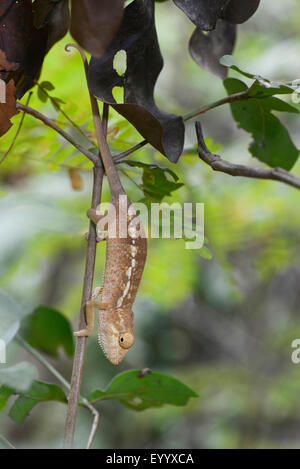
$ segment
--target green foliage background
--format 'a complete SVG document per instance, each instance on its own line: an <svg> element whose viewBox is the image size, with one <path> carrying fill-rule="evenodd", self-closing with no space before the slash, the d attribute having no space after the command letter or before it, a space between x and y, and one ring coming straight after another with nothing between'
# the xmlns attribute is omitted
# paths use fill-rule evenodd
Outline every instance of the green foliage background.
<svg viewBox="0 0 300 469"><path fill-rule="evenodd" d="M300 266L299 242L300 238L299 191L279 183L241 179L213 172L194 155L195 136L193 123L189 122L185 146L187 150L176 167L152 149L146 147L134 155L134 159L163 165L175 171L184 185L165 201L205 202L205 232L213 259L205 259L197 252L185 250L183 240L150 240L147 266L136 305L136 345L117 371L148 367L175 376L193 388L201 396L184 407L166 407L135 413L115 401L104 401L99 404L101 421L94 447L101 448L163 447L184 448L298 447L300 443L299 370L291 361L291 341L300 337L299 294ZM16 302L24 315L42 304L56 308L76 324L80 303L85 252L86 210L89 206L91 182L90 163L52 131L26 115L21 133L13 150L0 169L0 288ZM300 43L299 31L300 7L296 0L265 2L253 18L241 27L234 56L243 67L275 80L289 80L300 77L299 61ZM158 28L165 64L157 86L157 101L170 111L185 114L200 106L214 101L226 95L222 82L197 66L187 54L187 42L193 26L170 2L157 5ZM40 81L51 81L56 87L48 93L65 101L64 110L85 130L92 131L88 98L80 58L74 53L64 53L69 37L56 45L47 56ZM61 447L66 404L51 402L36 406L26 421L19 426L0 412L0 431L18 447ZM262 165L248 153L249 135L237 129L227 106L211 111L201 118L205 133L223 146L217 151L228 160L257 166ZM93 389L105 389L117 370L104 359L95 334L88 342L82 393L88 395ZM110 143L116 154L141 140L138 134L114 113L110 125ZM84 145L89 146L49 101L41 102L35 89L29 105L56 119ZM132 200L140 200L144 194L133 182L142 184L142 169L121 165L128 175L122 177ZM85 409L80 409L75 445L82 447L90 425L90 416ZM282 115L296 146L300 148L299 117ZM61 350L57 359L50 360L68 380L71 372L71 359ZM8 365L32 358L13 342L8 351ZM72 190L68 173L68 166L79 167L84 189L77 191ZM105 248L99 245L95 284L100 282ZM6 150L15 132L15 125L2 140L1 153ZM47 372L38 365L39 379L50 380ZM109 191L105 184L104 200L109 200ZM297 162L293 173L300 175L300 166ZM229 76L240 78L234 71ZM21 115L13 118L16 124Z"/></svg>

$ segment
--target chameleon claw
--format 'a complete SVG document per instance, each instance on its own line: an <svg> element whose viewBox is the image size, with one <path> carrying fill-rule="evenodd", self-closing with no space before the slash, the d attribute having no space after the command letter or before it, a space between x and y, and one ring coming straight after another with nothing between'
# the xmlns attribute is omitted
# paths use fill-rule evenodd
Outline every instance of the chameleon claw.
<svg viewBox="0 0 300 469"><path fill-rule="evenodd" d="M88 329L82 329L82 330L75 332L74 331L74 336L79 337L88 337L90 336L92 331Z"/></svg>

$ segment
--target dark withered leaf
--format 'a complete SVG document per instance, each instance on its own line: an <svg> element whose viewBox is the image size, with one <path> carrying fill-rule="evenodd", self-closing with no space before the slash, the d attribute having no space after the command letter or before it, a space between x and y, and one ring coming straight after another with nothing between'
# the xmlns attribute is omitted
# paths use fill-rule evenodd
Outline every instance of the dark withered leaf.
<svg viewBox="0 0 300 469"><path fill-rule="evenodd" d="M255 12L259 6L260 0L179 0L173 0L176 5L185 12L185 13L198 28L206 31L213 30L216 26L217 19L223 19L235 24L242 23L250 18Z"/></svg>
<svg viewBox="0 0 300 469"><path fill-rule="evenodd" d="M53 45L61 39L67 34L70 24L70 15L68 3L68 0L62 0L54 4L50 13L46 20L48 25L48 30L47 53Z"/></svg>
<svg viewBox="0 0 300 469"><path fill-rule="evenodd" d="M228 0L173 0L176 5L185 12L185 13L196 26L200 29L208 31L214 29L216 25L217 20L222 17L224 9L228 3Z"/></svg>
<svg viewBox="0 0 300 469"><path fill-rule="evenodd" d="M248 20L256 11L260 4L260 0L230 0L224 11L223 15L221 17L227 21L235 24L239 24L244 22Z"/></svg>
<svg viewBox="0 0 300 469"><path fill-rule="evenodd" d="M219 62L220 58L226 54L230 54L233 50L236 38L236 26L221 20L219 20L214 31L209 32L205 34L203 31L197 28L191 37L189 44L190 53L194 60L202 67L217 75L223 79L227 76L227 68Z"/></svg>
<svg viewBox="0 0 300 469"><path fill-rule="evenodd" d="M1 70L1 78L8 81L13 77L17 91L17 97L20 98L31 85L34 78L38 73L41 67L46 48L47 36L47 32L44 28L37 30L33 24L33 17L31 0L25 0L21 2L15 3L11 6L10 0L2 0L0 8L0 17L3 17L0 23L0 48L5 54L9 63L16 63L19 65L17 71Z"/></svg>
<svg viewBox="0 0 300 469"><path fill-rule="evenodd" d="M0 51L0 71L4 70L7 71L12 71L17 70L19 65L15 63L11 63L7 60L6 55L1 49Z"/></svg>
<svg viewBox="0 0 300 469"><path fill-rule="evenodd" d="M17 114L15 94L15 88L12 79L7 85L3 84L2 85L6 86L5 95L5 103L0 102L0 137L8 131L12 125L10 121L10 118Z"/></svg>
<svg viewBox="0 0 300 469"><path fill-rule="evenodd" d="M37 0L33 3L29 0L25 0L17 2L12 2L8 0L2 0L0 7L0 49L5 55L9 63L19 64L12 70L7 67L1 67L0 77L8 82L12 78L16 87L16 94L17 98L21 98L27 90L31 88L39 75L45 55L49 48L66 33L68 26L68 8L66 0L55 2L48 0Z"/></svg>
<svg viewBox="0 0 300 469"><path fill-rule="evenodd" d="M96 57L101 57L118 29L122 21L124 0L72 0L72 11L71 26L70 30L73 37L83 48Z"/></svg>
<svg viewBox="0 0 300 469"><path fill-rule="evenodd" d="M181 117L164 112L157 107L154 100L154 87L159 74L163 66L163 61L158 43L154 20L154 0L136 0L126 7L123 20L119 30L103 57L98 59L92 58L89 66L88 81L90 91L100 100L110 104L122 115L131 122L143 137L171 161L176 162L182 152L184 140L184 125ZM127 52L127 69L123 75L119 75L114 68L114 57L121 49ZM113 96L113 87L122 87L124 91L124 103L118 105Z"/></svg>

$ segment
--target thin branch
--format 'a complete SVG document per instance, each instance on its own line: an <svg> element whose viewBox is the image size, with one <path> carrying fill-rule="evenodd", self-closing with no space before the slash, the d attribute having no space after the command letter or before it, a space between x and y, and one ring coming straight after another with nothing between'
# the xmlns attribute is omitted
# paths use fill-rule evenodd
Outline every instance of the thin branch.
<svg viewBox="0 0 300 469"><path fill-rule="evenodd" d="M142 141L130 148L114 156L113 157L114 162L116 162L125 157L126 157L144 146L148 143L147 140L144 140Z"/></svg>
<svg viewBox="0 0 300 469"><path fill-rule="evenodd" d="M285 183L294 187L300 189L300 178L281 168L264 169L258 168L253 168L243 165L233 164L220 158L220 156L210 153L205 144L200 123L196 122L195 124L198 142L198 151L199 157L213 169L213 170L222 172L234 176L238 176L257 179L276 180Z"/></svg>
<svg viewBox="0 0 300 469"><path fill-rule="evenodd" d="M55 109L59 111L65 118L82 136L92 145L96 148L95 142L90 139L76 122L72 120L69 116L54 98L49 94L47 90L42 87L39 82L36 81L36 84L38 87L50 100Z"/></svg>
<svg viewBox="0 0 300 469"><path fill-rule="evenodd" d="M195 110L190 113L183 116L183 120L186 121L205 113L213 109L222 105L227 104L238 101L243 101L254 97L256 96L250 96L244 91L227 96L224 98Z"/></svg>
<svg viewBox="0 0 300 469"><path fill-rule="evenodd" d="M70 394L68 404L65 428L64 445L64 449L71 449L73 444L81 385L85 354L86 343L87 337L77 337L76 343L75 354L73 365ZM85 314L85 308L87 301L91 298L92 292L97 240L96 227L94 223L90 222L87 246L86 261L80 317L78 329L82 329L86 327ZM100 167L101 158L99 153L97 160L97 166L94 167L93 192L92 199L92 208L96 209L100 203L101 199L103 176L104 172L102 162ZM102 127L99 111L96 100L90 92L90 97L93 117L96 136L99 125L105 137L105 131ZM85 68L87 74L87 60L85 55L78 45L67 44L66 49L67 51L71 46L76 48L81 54ZM92 435L96 430L96 426L93 425L89 441L90 442Z"/></svg>
<svg viewBox="0 0 300 469"><path fill-rule="evenodd" d="M21 334L17 334L16 339L20 345L39 361L51 374L56 377L56 378L66 389L68 392L70 389L70 385L66 379L46 360L43 356L26 341L19 335Z"/></svg>
<svg viewBox="0 0 300 469"><path fill-rule="evenodd" d="M89 409L93 416L93 422L92 427L90 431L90 433L87 444L86 449L90 449L93 443L99 424L99 421L100 417L99 413L91 403L85 398L81 398L82 401L85 406Z"/></svg>
<svg viewBox="0 0 300 469"><path fill-rule="evenodd" d="M20 132L24 121L25 115L26 115L24 111L23 110L22 116L19 123L17 130L13 139L9 147L4 154L0 160L0 164L3 163L3 162L11 151L14 146L15 143ZM29 103L30 99L32 95L32 92L30 92L27 99L26 104L27 106Z"/></svg>
<svg viewBox="0 0 300 469"><path fill-rule="evenodd" d="M18 334L17 334L16 338L20 345L25 349L39 361L49 372L55 376L58 381L70 392L70 384L44 357L36 350L32 347ZM95 408L88 400L86 397L80 396L81 401L84 406L90 411L93 417L93 422L92 426L88 440L86 449L90 449L95 437L96 432L99 424L99 412Z"/></svg>
<svg viewBox="0 0 300 469"><path fill-rule="evenodd" d="M2 435L0 435L0 440L8 447L6 448L13 449L17 449Z"/></svg>
<svg viewBox="0 0 300 469"><path fill-rule="evenodd" d="M87 337L76 337L76 345L73 366L70 391L65 428L64 449L71 449L73 444L74 436L80 392L84 362L86 343ZM81 306L78 330L82 329L86 327L85 316L85 307L87 302L91 297L93 284L96 248L96 227L93 222L90 222L87 245L86 260ZM103 169L99 166L95 166L93 170L93 191L91 208L95 209L99 206L101 198L103 175Z"/></svg>
<svg viewBox="0 0 300 469"><path fill-rule="evenodd" d="M96 165L100 165L102 164L98 157L93 153L83 147L72 138L69 134L59 127L50 119L38 111L20 103L17 103L17 108L34 117L38 119L61 135L65 139L74 146L77 150L83 154Z"/></svg>

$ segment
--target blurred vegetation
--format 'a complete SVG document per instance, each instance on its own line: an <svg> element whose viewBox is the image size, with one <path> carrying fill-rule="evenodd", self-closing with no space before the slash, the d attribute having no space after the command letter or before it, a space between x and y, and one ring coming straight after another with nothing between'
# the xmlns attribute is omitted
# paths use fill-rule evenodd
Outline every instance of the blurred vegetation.
<svg viewBox="0 0 300 469"><path fill-rule="evenodd" d="M192 153L196 141L193 122L189 122L184 154L177 165L172 165L158 153L146 147L134 154L133 159L161 164L173 170L184 184L168 201L205 203L205 233L213 259L204 259L198 252L185 250L183 240L150 240L148 260L135 310L137 342L117 371L149 367L181 379L200 394L185 407L167 407L135 413L114 401L97 404L101 414L100 427L94 444L94 448L223 448L298 447L300 443L300 382L298 369L291 361L291 342L300 336L300 251L299 191L279 183L241 179L213 172ZM85 252L86 211L90 203L91 179L90 163L50 129L26 115L22 130L11 153L0 168L0 287L20 305L24 315L42 304L55 308L76 323L80 304ZM200 69L187 54L187 45L193 26L172 3L157 3L157 24L165 65L157 85L157 101L170 111L184 114L227 95L221 80ZM242 67L272 79L290 80L299 78L300 38L299 34L300 6L296 0L275 1L263 3L253 18L239 28L239 37L234 56ZM63 110L92 137L92 124L82 68L78 55L64 53L65 38L52 49L46 58L40 82L49 81L56 87L49 94L64 101ZM33 409L30 417L21 425L14 423L2 412L0 416L0 432L18 447L61 447L66 406L62 403L46 403ZM228 160L257 166L262 165L248 154L249 135L236 128L228 105L208 113L201 119L206 135L222 148L217 150ZM98 346L95 333L88 343L82 393L105 388L117 370L106 361ZM137 132L112 110L109 133L111 147L116 154L141 140ZM54 118L81 142L83 137L49 101L41 102L36 87L30 101L31 106ZM142 169L121 164L130 178L122 176L131 200L139 200L143 195L135 183L141 184ZM80 409L75 445L82 446L90 425L90 416L85 409ZM62 350L57 360L50 360L68 380L71 372L71 360ZM300 149L299 117L285 116L285 122L296 145ZM8 364L21 359L34 360L14 342L8 351ZM83 188L79 191L72 190L69 169L79 165ZM104 258L104 246L98 246L95 284L99 284ZM15 125L2 140L1 153L9 146L16 130ZM47 372L38 365L40 379L49 379ZM104 200L109 200L109 190L105 184ZM298 162L293 171L300 176L300 166ZM12 118L18 124L21 115Z"/></svg>

